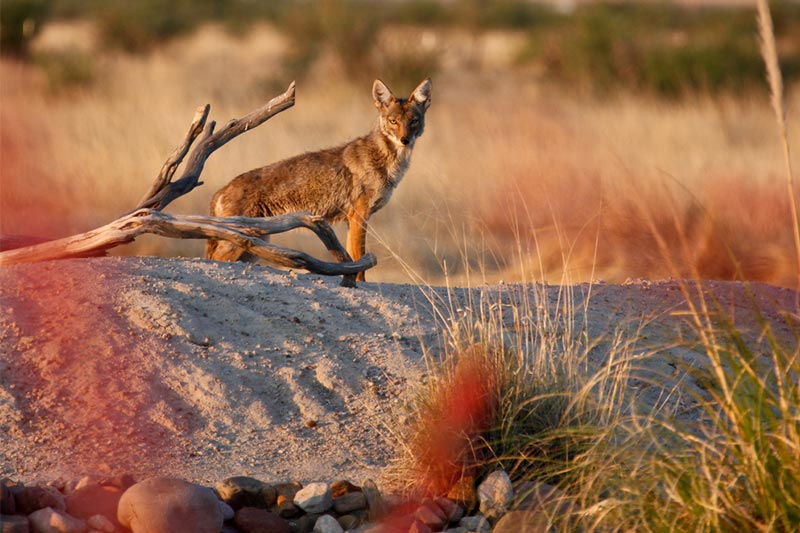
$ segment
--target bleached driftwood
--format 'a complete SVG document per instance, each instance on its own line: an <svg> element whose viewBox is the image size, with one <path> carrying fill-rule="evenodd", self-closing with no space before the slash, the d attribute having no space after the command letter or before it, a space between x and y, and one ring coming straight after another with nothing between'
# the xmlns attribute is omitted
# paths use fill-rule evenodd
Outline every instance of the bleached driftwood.
<svg viewBox="0 0 800 533"><path fill-rule="evenodd" d="M182 144L168 157L156 179L134 210L104 226L81 234L22 248L0 252L0 265L39 261L87 255L130 242L145 232L172 238L215 239L228 240L245 249L253 255L277 265L308 270L322 275L344 275L343 286L355 286L355 273L373 267L377 262L373 254L368 254L354 262L336 236L330 225L320 217L304 213L293 213L264 219L240 217L223 218L191 215L168 215L161 212L168 204L203 184L199 179L207 159L216 150L237 136L258 126L273 116L295 105L295 86L294 81L285 92L269 101L266 105L239 119L233 119L215 133L215 121L207 121L210 109L209 104L198 108ZM320 238L337 262L324 262L302 252L270 244L264 237L301 227L308 228ZM173 181L174 174L188 153L189 157L180 178ZM190 153L188 149L201 137Z"/></svg>

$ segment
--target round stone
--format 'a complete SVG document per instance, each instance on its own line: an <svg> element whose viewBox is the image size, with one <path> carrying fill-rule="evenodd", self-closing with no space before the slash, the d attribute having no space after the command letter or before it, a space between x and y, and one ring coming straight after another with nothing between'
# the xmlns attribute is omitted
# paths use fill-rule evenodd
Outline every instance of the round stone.
<svg viewBox="0 0 800 533"><path fill-rule="evenodd" d="M219 533L223 524L223 518L217 497L213 490L178 479L172 478L154 477L135 484L124 493L120 499L117 516L120 524L136 533Z"/></svg>

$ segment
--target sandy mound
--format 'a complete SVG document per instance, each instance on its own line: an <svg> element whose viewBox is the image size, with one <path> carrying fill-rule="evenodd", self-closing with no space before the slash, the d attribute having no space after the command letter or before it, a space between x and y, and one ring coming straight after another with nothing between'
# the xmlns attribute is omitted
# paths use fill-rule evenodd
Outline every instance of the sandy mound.
<svg viewBox="0 0 800 533"><path fill-rule="evenodd" d="M261 266L159 258L80 259L3 268L0 272L0 419L1 475L26 480L128 472L138 476L168 474L207 483L230 475L249 474L265 480L294 479L305 481L346 477L358 481L378 475L391 453L391 432L403 421L405 403L425 372L424 348L436 353L444 323L483 298L506 299L530 288L517 285L453 290L367 283L354 290L338 287L339 279L282 272ZM685 305L675 283L636 282L625 286L593 286L588 308L583 306L589 287L578 286L566 294L557 287L547 288L547 299L571 298L578 306L578 318L587 322L590 337L600 336L621 325L634 331L648 318L639 336L642 347L674 344L677 331L687 331L678 312ZM675 374L676 363L699 365L703 356L683 347L665 349L647 363L650 369ZM771 320L778 317L777 309L793 309L795 292L758 285L758 304ZM740 320L749 321L749 304L740 285L715 282L713 291ZM604 344L599 342L594 357L602 363ZM754 340L759 332L752 326L749 333ZM696 386L689 378L684 387Z"/></svg>

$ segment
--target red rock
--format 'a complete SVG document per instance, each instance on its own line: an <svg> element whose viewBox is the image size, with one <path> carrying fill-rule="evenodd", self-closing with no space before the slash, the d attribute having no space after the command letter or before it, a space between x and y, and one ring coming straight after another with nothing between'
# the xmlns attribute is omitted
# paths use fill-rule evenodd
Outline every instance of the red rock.
<svg viewBox="0 0 800 533"><path fill-rule="evenodd" d="M119 525L117 518L117 513L118 505L123 493L122 489L113 486L90 485L77 489L70 494L66 499L66 507L67 513L78 518L87 519L95 515L101 515L108 519L117 526Z"/></svg>
<svg viewBox="0 0 800 533"><path fill-rule="evenodd" d="M83 533L87 531L86 523L64 512L47 507L36 511L32 513L28 516L31 528L31 533Z"/></svg>
<svg viewBox="0 0 800 533"><path fill-rule="evenodd" d="M452 500L448 498L436 498L434 501L439 508L443 511L447 519L447 522L451 524L457 523L463 517L465 512L463 508L457 504Z"/></svg>
<svg viewBox="0 0 800 533"><path fill-rule="evenodd" d="M331 483L330 487L333 498L337 498L342 496L348 493L356 492L360 492L363 490L357 486L346 480L338 480Z"/></svg>
<svg viewBox="0 0 800 533"><path fill-rule="evenodd" d="M291 533L291 529L288 522L279 516L264 509L249 507L245 507L236 511L234 521L237 527L243 533Z"/></svg>
<svg viewBox="0 0 800 533"><path fill-rule="evenodd" d="M424 523L416 519L409 528L407 533L433 533L433 529Z"/></svg>
<svg viewBox="0 0 800 533"><path fill-rule="evenodd" d="M426 501L416 509L414 515L417 520L428 526L432 529L437 531L443 529L447 522L447 518L444 512L434 503L430 501Z"/></svg>

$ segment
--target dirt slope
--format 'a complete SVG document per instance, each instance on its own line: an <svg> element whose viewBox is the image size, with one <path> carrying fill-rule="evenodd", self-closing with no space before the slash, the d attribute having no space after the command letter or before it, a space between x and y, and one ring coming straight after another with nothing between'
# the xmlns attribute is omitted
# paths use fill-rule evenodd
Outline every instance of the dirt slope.
<svg viewBox="0 0 800 533"><path fill-rule="evenodd" d="M438 354L444 324L481 299L504 300L531 288L516 285L451 290L403 285L366 283L354 290L338 287L339 279L283 272L260 266L162 258L108 258L71 260L1 268L0 277L0 475L27 480L127 472L138 476L168 474L208 483L230 475L247 474L266 479L308 480L377 477L391 453L391 436L406 415L403 406L425 373L424 350ZM578 304L578 322L586 321L590 337L604 335L620 325L633 331L648 317L639 337L642 347L673 344L683 319L673 312L686 306L676 284L641 281L622 286L594 285L588 307L582 307L590 287L546 288L546 297L553 307L567 299ZM714 293L745 325L749 320L749 302L739 284L714 283ZM758 304L771 320L779 318L778 309L793 309L794 292L758 285ZM675 368L675 360L697 364L703 356L682 347L662 351L646 363L655 370ZM754 340L758 328L746 326ZM603 358L601 342L595 358Z"/></svg>

